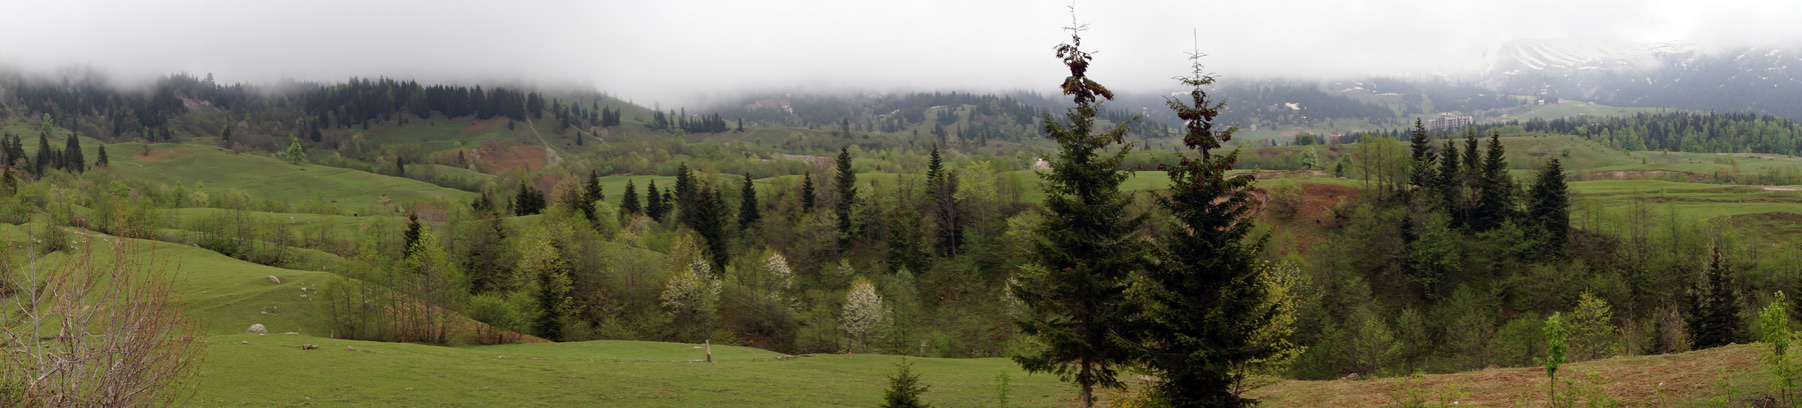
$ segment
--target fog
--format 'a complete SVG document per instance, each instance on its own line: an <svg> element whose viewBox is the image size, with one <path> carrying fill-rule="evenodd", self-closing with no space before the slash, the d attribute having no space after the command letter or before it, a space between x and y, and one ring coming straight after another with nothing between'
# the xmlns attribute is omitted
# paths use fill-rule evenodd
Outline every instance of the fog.
<svg viewBox="0 0 1802 408"><path fill-rule="evenodd" d="M0 62L38 72L82 64L126 81L171 73L213 74L220 81L262 83L283 79L338 81L350 77L390 76L434 82L511 81L583 84L643 104L677 104L746 91L809 90L1052 90L1065 74L1051 49L1068 38L1071 2L1010 0L833 1L829 0L729 1L320 1L286 2L188 0L154 1L0 1L0 8ZM1208 69L1225 77L1335 78L1360 75L1459 74L1481 70L1504 40L1527 38L1574 38L1640 42L1687 42L1704 49L1802 39L1802 1L1568 1L1564 0L1456 1L1346 0L1190 1L1084 1L1075 3L1076 15L1086 25L1083 47L1098 52L1090 75L1118 91L1156 92L1177 88L1170 78L1189 71L1184 53L1198 46Z"/></svg>

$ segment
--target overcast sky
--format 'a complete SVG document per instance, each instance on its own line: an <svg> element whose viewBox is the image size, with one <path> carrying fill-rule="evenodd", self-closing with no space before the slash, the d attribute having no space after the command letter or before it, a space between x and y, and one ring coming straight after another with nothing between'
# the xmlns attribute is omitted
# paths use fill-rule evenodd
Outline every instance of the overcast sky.
<svg viewBox="0 0 1802 408"><path fill-rule="evenodd" d="M117 77L137 78L183 71L231 82L266 82L282 78L329 80L383 75L432 81L514 80L585 83L642 104L696 102L703 96L772 89L853 90L1052 90L1065 74L1051 48L1067 38L1069 0L1029 0L525 1L0 0L0 61L37 71L85 63ZM1226 77L1303 77L1448 72L1478 69L1503 41L1520 38L1579 38L1645 42L1683 41L1703 46L1802 40L1802 1L1664 0L1586 1L1579 0L1427 1L1376 0L1084 1L1076 3L1077 16L1089 26L1083 46L1099 52L1090 76L1120 91L1163 91L1176 88L1169 78L1188 71L1183 53L1191 49L1191 30L1199 30L1205 65Z"/></svg>

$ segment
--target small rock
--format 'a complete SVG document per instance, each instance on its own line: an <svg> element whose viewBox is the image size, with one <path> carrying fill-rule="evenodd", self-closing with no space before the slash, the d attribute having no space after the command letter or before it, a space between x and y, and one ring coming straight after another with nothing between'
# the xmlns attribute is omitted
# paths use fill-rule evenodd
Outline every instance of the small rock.
<svg viewBox="0 0 1802 408"><path fill-rule="evenodd" d="M347 346L346 349L346 351L355 351L354 347L352 346Z"/></svg>
<svg viewBox="0 0 1802 408"><path fill-rule="evenodd" d="M300 333L294 332L287 332L283 334L286 335L297 335Z"/></svg>
<svg viewBox="0 0 1802 408"><path fill-rule="evenodd" d="M248 341L241 341L241 344L247 345L249 344Z"/></svg>
<svg viewBox="0 0 1802 408"><path fill-rule="evenodd" d="M308 350L317 349L319 346L311 344L306 344L299 347L303 350Z"/></svg>
<svg viewBox="0 0 1802 408"><path fill-rule="evenodd" d="M271 282L275 284L280 284L283 282L277 277L272 275L267 277L267 279Z"/></svg>
<svg viewBox="0 0 1802 408"><path fill-rule="evenodd" d="M1359 381L1363 379L1358 373L1352 373L1340 379L1342 380L1353 381Z"/></svg>
<svg viewBox="0 0 1802 408"><path fill-rule="evenodd" d="M252 324L247 330L248 333L264 334L268 332L264 325L260 324Z"/></svg>

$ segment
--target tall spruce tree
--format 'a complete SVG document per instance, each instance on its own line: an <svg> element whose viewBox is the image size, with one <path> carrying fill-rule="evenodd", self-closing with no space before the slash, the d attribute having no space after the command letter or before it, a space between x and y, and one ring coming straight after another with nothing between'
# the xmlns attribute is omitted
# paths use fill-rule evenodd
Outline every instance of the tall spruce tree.
<svg viewBox="0 0 1802 408"><path fill-rule="evenodd" d="M1272 320L1274 314L1262 307L1269 295L1263 275L1270 270L1255 265L1264 240L1247 241L1253 227L1249 213L1256 203L1251 194L1255 178L1250 175L1226 176L1236 163L1237 151L1217 155L1212 152L1231 139L1237 128L1215 129L1216 119L1225 103L1211 101L1204 88L1215 81L1200 65L1201 52L1191 52L1193 74L1179 80L1192 88L1187 102L1173 98L1166 102L1185 123L1184 144L1198 155L1164 167L1171 182L1170 194L1157 201L1171 216L1170 235L1156 253L1159 263L1145 270L1144 279L1137 280L1129 295L1143 308L1140 341L1144 362L1162 381L1156 384L1155 398L1166 407L1239 407L1253 404L1235 393L1235 385L1242 381L1240 367L1262 359L1275 357L1292 347L1285 341L1259 342L1258 332L1278 323Z"/></svg>
<svg viewBox="0 0 1802 408"><path fill-rule="evenodd" d="M933 246L937 254L944 257L957 257L963 242L964 216L960 210L961 203L957 196L958 186L958 178L953 172L942 172L930 181L930 208L933 228Z"/></svg>
<svg viewBox="0 0 1802 408"><path fill-rule="evenodd" d="M1554 157L1546 165L1533 185L1529 197L1528 216L1533 232L1541 241L1541 254L1554 258L1562 257L1568 240L1570 218L1567 187L1565 183L1560 161Z"/></svg>
<svg viewBox="0 0 1802 408"><path fill-rule="evenodd" d="M597 221L597 203L605 199L604 193L599 183L598 170L592 170L585 183L581 198L580 209L586 217L591 221Z"/></svg>
<svg viewBox="0 0 1802 408"><path fill-rule="evenodd" d="M1491 230L1500 226L1511 218L1514 207L1515 189L1512 178L1508 173L1504 148L1499 140L1499 131L1494 131L1491 135L1481 166L1479 177L1479 194L1474 217L1474 227L1481 231Z"/></svg>
<svg viewBox="0 0 1802 408"><path fill-rule="evenodd" d="M109 167L110 163L109 162L104 143L97 146L97 150L96 167Z"/></svg>
<svg viewBox="0 0 1802 408"><path fill-rule="evenodd" d="M1411 163L1411 174L1410 183L1414 188L1415 195L1422 196L1436 183L1433 166L1435 159L1434 155L1431 151L1430 137L1421 120L1417 118L1413 128L1410 133Z"/></svg>
<svg viewBox="0 0 1802 408"><path fill-rule="evenodd" d="M729 219L719 190L702 183L698 188L692 210L684 208L683 212L690 213L691 226L703 239L707 245L707 251L715 271L725 271L729 260L729 242L725 233Z"/></svg>
<svg viewBox="0 0 1802 408"><path fill-rule="evenodd" d="M1448 138L1443 145L1439 163L1436 185L1437 194L1441 200L1444 210L1451 214L1455 214L1456 208L1460 200L1462 188L1460 158L1458 148L1454 140Z"/></svg>
<svg viewBox="0 0 1802 408"><path fill-rule="evenodd" d="M816 194L813 181L811 177L810 171L804 171L801 195L801 205L803 213L811 213L814 209L816 205Z"/></svg>
<svg viewBox="0 0 1802 408"><path fill-rule="evenodd" d="M1062 93L1071 97L1075 105L1064 113L1068 126L1045 113L1041 129L1061 146L1057 156L1050 158L1050 171L1040 173L1044 184L1046 214L1031 244L1028 267L1023 268L1012 285L1012 292L1029 311L1018 323L1021 332L1043 347L1012 358L1031 372L1052 372L1078 385L1082 406L1094 406L1093 388L1118 386L1117 370L1132 354L1120 338L1135 314L1125 296L1129 276L1146 264L1144 247L1135 235L1145 218L1127 214L1131 200L1120 193L1119 186L1130 174L1117 170L1132 149L1123 136L1136 117L1104 132L1094 129L1101 99L1113 99L1113 92L1086 76L1093 55L1080 49L1080 34L1087 26L1072 24L1071 42L1057 46L1056 55L1071 72L1061 85ZM1109 146L1121 145L1109 153Z"/></svg>
<svg viewBox="0 0 1802 408"><path fill-rule="evenodd" d="M624 215L639 214L643 212L638 192L633 181L629 180L622 195L620 207Z"/></svg>
<svg viewBox="0 0 1802 408"><path fill-rule="evenodd" d="M653 180L648 184L646 196L646 215L655 221L662 222L666 216L668 204L665 203L664 196L661 194Z"/></svg>
<svg viewBox="0 0 1802 408"><path fill-rule="evenodd" d="M853 242L854 225L853 218L853 210L857 194L856 181L856 175L852 167L852 160L847 147L842 147L841 151L836 160L836 172L835 177L838 199L835 206L835 212L838 217L839 245L840 250L848 250Z"/></svg>
<svg viewBox="0 0 1802 408"><path fill-rule="evenodd" d="M32 166L34 176L42 177L46 168L53 168L60 167L57 160L56 153L48 142L47 133L40 133L40 143L34 160Z"/></svg>
<svg viewBox="0 0 1802 408"><path fill-rule="evenodd" d="M930 151L927 175L927 179L929 183L936 183L942 173L942 160L939 146L937 143L933 143Z"/></svg>
<svg viewBox="0 0 1802 408"><path fill-rule="evenodd" d="M741 191L740 206L738 218L738 226L741 231L747 230L759 222L761 218L760 207L757 198L754 182L749 173L747 172L743 174L743 183L741 187Z"/></svg>
<svg viewBox="0 0 1802 408"><path fill-rule="evenodd" d="M1696 283L1689 296L1689 314L1687 323L1695 349L1704 349L1727 345L1737 340L1740 332L1739 315L1740 310L1739 295L1735 289L1733 268L1730 261L1725 258L1719 245L1712 247L1712 257L1708 269Z"/></svg>
<svg viewBox="0 0 1802 408"><path fill-rule="evenodd" d="M684 162L679 165L674 188L675 200L673 202L665 201L666 211L675 211L678 223L694 228L690 210L695 206L697 188L693 174Z"/></svg>
<svg viewBox="0 0 1802 408"><path fill-rule="evenodd" d="M86 169L86 161L80 145L78 135L72 133L67 140L63 155L64 158L63 163L64 169L73 173L79 173Z"/></svg>

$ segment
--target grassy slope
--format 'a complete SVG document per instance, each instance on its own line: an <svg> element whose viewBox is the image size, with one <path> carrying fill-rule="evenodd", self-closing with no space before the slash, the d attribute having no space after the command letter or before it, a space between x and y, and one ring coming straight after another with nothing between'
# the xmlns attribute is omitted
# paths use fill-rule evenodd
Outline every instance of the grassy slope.
<svg viewBox="0 0 1802 408"><path fill-rule="evenodd" d="M257 199L293 203L313 201L333 202L357 212L375 206L381 196L386 196L396 205L446 198L465 203L474 197L474 193L446 188L414 180L334 167L306 164L296 165L270 157L236 153L217 147L187 144L157 144L151 146L151 155L143 157L141 147L132 143L109 144L113 171L122 176L140 178L172 184L180 182L192 187L203 182L208 192L216 196L230 189L241 189Z"/></svg>

